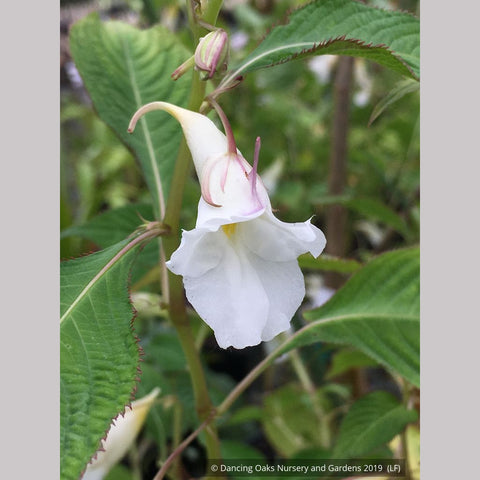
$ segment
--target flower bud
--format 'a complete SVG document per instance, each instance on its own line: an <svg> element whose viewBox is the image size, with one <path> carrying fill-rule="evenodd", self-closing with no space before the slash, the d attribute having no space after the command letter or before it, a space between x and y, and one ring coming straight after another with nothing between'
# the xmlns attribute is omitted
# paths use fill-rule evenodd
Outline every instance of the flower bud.
<svg viewBox="0 0 480 480"><path fill-rule="evenodd" d="M211 79L217 70L225 70L227 66L228 50L229 50L227 33L223 29L218 29L201 38L194 55L196 68L207 73L203 79Z"/></svg>

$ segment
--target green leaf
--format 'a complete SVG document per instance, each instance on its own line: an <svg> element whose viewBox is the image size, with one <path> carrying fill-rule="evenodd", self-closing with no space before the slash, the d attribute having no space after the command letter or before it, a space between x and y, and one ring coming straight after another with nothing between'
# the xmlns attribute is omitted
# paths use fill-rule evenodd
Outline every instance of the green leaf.
<svg viewBox="0 0 480 480"><path fill-rule="evenodd" d="M419 90L420 87L419 83L411 79L405 79L400 82L398 82L394 88L375 106L373 110L369 120L368 125L369 126L389 107L394 103L402 98L409 93L412 93Z"/></svg>
<svg viewBox="0 0 480 480"><path fill-rule="evenodd" d="M150 343L148 343L148 350L146 360L154 361L154 358L158 360L161 366L163 372L172 372L184 370L186 364L185 355L176 332L162 329L156 332Z"/></svg>
<svg viewBox="0 0 480 480"><path fill-rule="evenodd" d="M112 128L124 143L134 152L140 163L148 186L153 196L155 212L158 219L168 191L181 138L181 130L175 120L163 112L154 112L142 118L133 134L126 133L129 121L138 108L147 103L160 100L170 102L180 106L186 106L189 93L189 74L174 82L169 76L190 54L174 35L162 26L158 26L145 30L139 30L125 23L114 21L101 22L98 15L93 13L75 24L71 29L70 42L72 56L101 119Z"/></svg>
<svg viewBox="0 0 480 480"><path fill-rule="evenodd" d="M332 363L325 376L326 379L330 379L344 373L353 368L364 367L369 367L377 365L377 362L362 352L356 350L346 349L342 349L334 354L332 358Z"/></svg>
<svg viewBox="0 0 480 480"><path fill-rule="evenodd" d="M303 460L326 460L331 458L331 451L324 449L320 447L309 447L305 449L298 452L289 459L292 461L298 461L299 463Z"/></svg>
<svg viewBox="0 0 480 480"><path fill-rule="evenodd" d="M333 271L341 273L352 273L358 270L362 267L361 263L352 259L345 259L324 254L323 254L317 258L313 258L310 254L303 254L298 258L299 266L304 269L308 269L324 271Z"/></svg>
<svg viewBox="0 0 480 480"><path fill-rule="evenodd" d="M290 14L286 25L281 25L274 28L251 54L246 57L222 83L226 84L243 74L259 69L307 56L329 54L354 56L367 58L413 79L419 79L419 20L407 13L377 9L354 0L316 0Z"/></svg>
<svg viewBox="0 0 480 480"><path fill-rule="evenodd" d="M396 435L403 431L406 425L417 420L419 414L414 410L409 410L398 401L392 394L382 391L377 391L363 397L353 404L343 421L341 425L336 445L333 454L333 458L353 458L368 454L374 449L388 442Z"/></svg>
<svg viewBox="0 0 480 480"><path fill-rule="evenodd" d="M154 440L159 450L159 459L165 460L167 456L167 447L168 433L171 428L172 417L173 417L171 408L165 408L163 400L171 392L168 381L162 373L146 362L142 362L141 371L142 369L141 379L138 385L137 394L137 399L149 394L155 388L160 388L160 392L159 401L153 404L148 414L145 424L144 434Z"/></svg>
<svg viewBox="0 0 480 480"><path fill-rule="evenodd" d="M262 417L262 426L269 441L282 456L289 457L311 445L319 445L320 439L317 420L314 416L314 410L310 396L299 386L294 384L288 384L270 393L264 400L264 411Z"/></svg>
<svg viewBox="0 0 480 480"><path fill-rule="evenodd" d="M220 447L222 459L233 459L244 460L246 459L258 461L258 464L266 464L266 457L258 450L250 446L244 442L236 441L234 440L222 439ZM227 478L233 480L241 479L245 478L245 473L241 473L237 474L233 473L229 473ZM252 463L248 462L249 466Z"/></svg>
<svg viewBox="0 0 480 480"><path fill-rule="evenodd" d="M105 477L105 480L132 480L132 474L128 468L121 464L116 464Z"/></svg>
<svg viewBox="0 0 480 480"><path fill-rule="evenodd" d="M153 220L153 209L151 205L145 204L130 204L103 213L80 225L75 225L66 229L61 232L61 239L73 236L78 236L92 241L101 248L105 248L123 240L139 226L143 223L141 216L147 220Z"/></svg>
<svg viewBox="0 0 480 480"><path fill-rule="evenodd" d="M297 452L288 459L285 463L288 465L308 465L313 460L317 460L319 464L323 464L331 458L331 451L320 447L314 447L310 446ZM318 479L325 478L328 480L332 480L332 477L325 477L320 475L322 474L317 474L317 477L310 477L306 475L302 472L297 474L293 473L288 474L288 478L291 480L303 480L306 478L314 478Z"/></svg>
<svg viewBox="0 0 480 480"><path fill-rule="evenodd" d="M226 419L225 424L229 427L252 421L260 421L262 418L262 409L255 405L247 405L236 410L231 416Z"/></svg>
<svg viewBox="0 0 480 480"><path fill-rule="evenodd" d="M222 458L229 459L252 459L265 460L265 456L258 450L242 442L232 440L224 439L221 443L221 450Z"/></svg>
<svg viewBox="0 0 480 480"><path fill-rule="evenodd" d="M399 232L405 234L407 233L407 227L404 220L395 212L379 200L371 198L355 198L346 202L346 206L365 216L375 219L393 228Z"/></svg>
<svg viewBox="0 0 480 480"><path fill-rule="evenodd" d="M105 248L121 241L138 228L143 222L141 216L147 220L152 220L154 216L152 205L147 204L132 204L107 211L94 217L88 221L80 225L75 225L66 229L61 232L61 238L76 236L88 239L101 248ZM158 240L147 244L141 251L136 260L131 273L131 282L134 284L141 279L159 263L159 242L162 240ZM159 281L159 273L155 273L155 281Z"/></svg>
<svg viewBox="0 0 480 480"><path fill-rule="evenodd" d="M339 204L343 205L348 208L359 213L364 216L381 222L393 228L397 231L403 234L407 234L408 232L407 226L403 218L401 217L394 211L378 199L372 198L352 198L348 196L328 196L317 199L317 203L322 205Z"/></svg>
<svg viewBox="0 0 480 480"><path fill-rule="evenodd" d="M276 351L272 358L299 346L311 344L320 341L351 345L402 376L415 385L419 387L419 347L419 248L413 248L389 252L377 257L352 276L346 284L325 304L319 308L305 313L305 317L312 322L297 332Z"/></svg>
<svg viewBox="0 0 480 480"><path fill-rule="evenodd" d="M220 404L223 399L234 389L235 383L230 376L224 373L214 371L210 369L206 368L205 373L207 385L211 399L214 405Z"/></svg>
<svg viewBox="0 0 480 480"><path fill-rule="evenodd" d="M60 326L61 420L61 476L63 480L77 479L88 461L100 446L100 440L108 430L111 420L119 414L129 402L135 389L139 351L132 329L133 312L128 298L127 281L132 262L137 249L144 239L145 235L130 240L126 240L97 253L61 264L61 322Z"/></svg>

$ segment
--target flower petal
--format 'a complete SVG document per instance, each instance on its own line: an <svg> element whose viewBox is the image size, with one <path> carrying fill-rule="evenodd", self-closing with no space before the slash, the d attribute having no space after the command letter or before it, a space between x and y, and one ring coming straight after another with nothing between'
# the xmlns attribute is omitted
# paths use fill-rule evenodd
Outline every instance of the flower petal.
<svg viewBox="0 0 480 480"><path fill-rule="evenodd" d="M326 244L326 240L322 231L310 223L310 219L302 223L288 223L278 220L268 208L264 214L254 220L247 223L243 224L239 232L242 236L242 240L248 247L251 250L265 260L278 261L287 261L295 259L300 255L309 251L315 258L322 252Z"/></svg>
<svg viewBox="0 0 480 480"><path fill-rule="evenodd" d="M254 173L251 166L240 155L236 158L229 161L216 161L209 173L209 192L214 202L221 207L214 207L201 199L198 208L197 227L211 228L230 223L244 222L262 215L265 210L271 210L268 194L259 176L257 180L254 191L252 191L252 184L248 175ZM225 170L228 164L228 175L225 176Z"/></svg>
<svg viewBox="0 0 480 480"><path fill-rule="evenodd" d="M262 341L267 341L289 328L291 319L303 300L305 293L303 276L296 260L278 262L265 260L254 253L241 242L241 237L233 235L231 239L221 230L203 236L214 244L217 255L221 260L215 267L208 269L201 275L197 275L196 265L193 265L195 276L188 271L183 271L186 296L197 312L214 331L219 347L226 348L230 346L240 348L256 345ZM185 262L185 268L193 263ZM207 264L214 263L207 260Z"/></svg>
<svg viewBox="0 0 480 480"><path fill-rule="evenodd" d="M222 154L228 151L228 146L226 137L207 116L177 106L167 102L151 102L138 110L130 122L129 131L133 129L138 119L144 114L153 110L163 110L171 114L181 125L194 162L198 177L201 178L203 168L206 162L210 157Z"/></svg>
<svg viewBox="0 0 480 480"><path fill-rule="evenodd" d="M218 249L222 243L223 254L222 262L199 277L184 275L184 285L186 290L187 298L201 317L214 331L217 342L222 349L231 346L239 349L259 344L262 339L262 333L267 321L270 306L264 287L256 271L256 266L237 242L233 242L220 230L214 234L220 239L216 243Z"/></svg>
<svg viewBox="0 0 480 480"><path fill-rule="evenodd" d="M284 262L277 262L267 261L259 257L255 257L255 268L269 301L269 308L267 322L262 331L261 337L262 341L268 341L274 338L278 334L287 330L290 326L290 321L301 304L305 295L305 287L303 275L296 260Z"/></svg>
<svg viewBox="0 0 480 480"><path fill-rule="evenodd" d="M249 221L258 217L264 213L265 206L247 213L243 213L241 208L237 209L230 206L230 208L215 207L210 205L202 198L201 198L198 205L198 214L196 224L196 228L200 228L215 231L222 225Z"/></svg>
<svg viewBox="0 0 480 480"><path fill-rule="evenodd" d="M215 267L221 262L223 255L223 239L224 235L220 232L217 234L206 229L201 229L197 228L190 231L183 231L182 236L181 243L177 250L173 253L170 259L166 264L169 270L176 274L195 278L205 274L209 270Z"/></svg>

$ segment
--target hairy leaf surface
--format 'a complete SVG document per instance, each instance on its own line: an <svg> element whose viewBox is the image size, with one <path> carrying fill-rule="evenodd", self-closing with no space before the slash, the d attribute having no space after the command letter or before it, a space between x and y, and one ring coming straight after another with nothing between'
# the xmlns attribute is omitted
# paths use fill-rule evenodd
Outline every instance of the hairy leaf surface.
<svg viewBox="0 0 480 480"><path fill-rule="evenodd" d="M419 19L407 13L383 10L368 6L355 0L316 0L293 12L289 15L287 24L274 27L255 50L242 61L228 76L228 80L258 69L308 56L329 54L350 56L367 58L408 77L418 79L420 74L419 63L420 50Z"/></svg>
<svg viewBox="0 0 480 480"><path fill-rule="evenodd" d="M129 301L127 286L128 275L137 246L126 240L89 256L61 263L61 322L60 326L61 416L61 479L77 480L89 460L100 446L100 440L109 428L111 420L124 410L135 390L139 351L132 329L133 311Z"/></svg>
<svg viewBox="0 0 480 480"><path fill-rule="evenodd" d="M175 120L164 112L152 112L142 118L133 134L126 133L129 121L138 108L152 101L166 101L181 106L186 106L189 93L189 74L174 82L169 76L190 54L173 34L163 27L159 25L144 31L118 21L102 22L95 12L74 25L71 30L70 42L73 58L100 118L113 129L123 142L134 152L140 163L148 186L153 196L155 213L159 217L167 196L181 137L181 130Z"/></svg>

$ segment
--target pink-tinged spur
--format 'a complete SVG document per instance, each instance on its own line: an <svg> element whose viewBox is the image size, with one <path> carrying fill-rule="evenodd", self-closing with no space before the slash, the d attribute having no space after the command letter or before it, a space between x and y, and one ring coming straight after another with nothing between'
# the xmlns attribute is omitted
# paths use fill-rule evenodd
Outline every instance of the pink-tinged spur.
<svg viewBox="0 0 480 480"><path fill-rule="evenodd" d="M284 223L274 216L267 191L257 173L260 139L256 141L253 168L237 149L229 123L221 109L216 105L227 135L223 134L208 117L164 102L154 102L141 108L133 117L129 127L132 132L138 119L147 112L158 109L168 112L180 122L190 150L201 186L202 196L199 200L196 227L190 231L183 231L180 245L166 265L175 274L182 275L187 297L200 316L213 330L219 346L225 348L232 346L238 349L268 341L289 328L290 321L302 302L305 294L304 278L296 260L299 255L309 252L316 258L323 251L326 241L324 234L308 220L302 223Z"/></svg>

